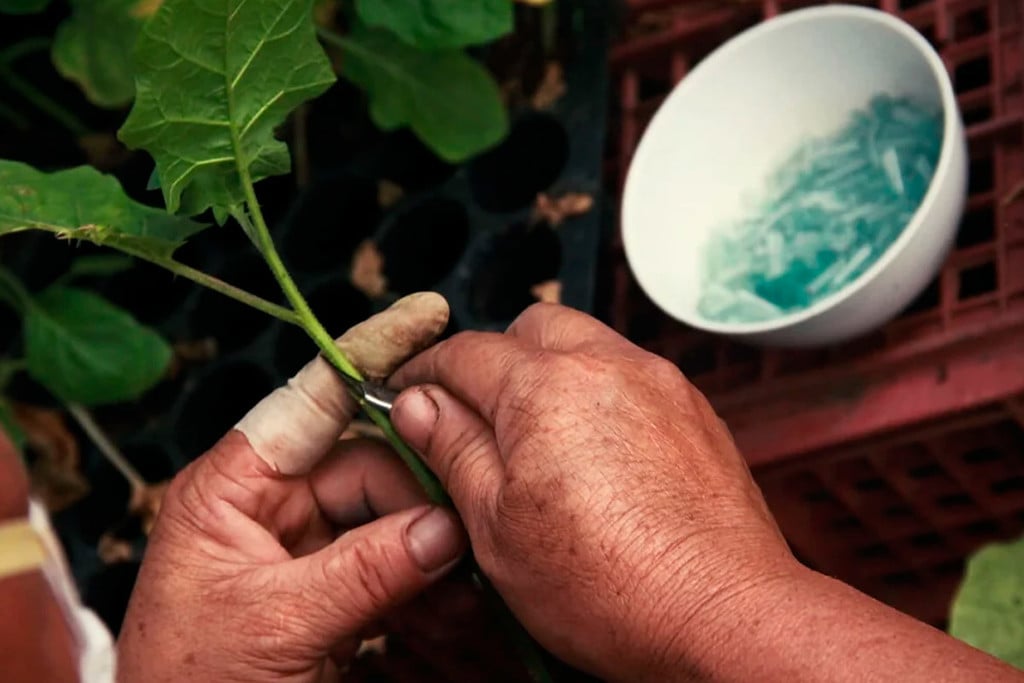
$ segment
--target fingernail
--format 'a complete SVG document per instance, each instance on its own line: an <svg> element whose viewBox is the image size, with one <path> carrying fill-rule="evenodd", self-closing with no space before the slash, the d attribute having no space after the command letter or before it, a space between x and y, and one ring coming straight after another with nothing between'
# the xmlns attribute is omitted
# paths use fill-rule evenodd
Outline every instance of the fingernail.
<svg viewBox="0 0 1024 683"><path fill-rule="evenodd" d="M429 435L433 430L439 416L439 408L431 396L423 388L416 388L402 395L396 404L392 417L400 432L414 448L421 449L429 442Z"/></svg>
<svg viewBox="0 0 1024 683"><path fill-rule="evenodd" d="M441 508L434 507L416 520L408 528L406 534L406 547L411 557L424 572L432 572L456 560L463 552L465 545L464 534L459 523L453 514Z"/></svg>

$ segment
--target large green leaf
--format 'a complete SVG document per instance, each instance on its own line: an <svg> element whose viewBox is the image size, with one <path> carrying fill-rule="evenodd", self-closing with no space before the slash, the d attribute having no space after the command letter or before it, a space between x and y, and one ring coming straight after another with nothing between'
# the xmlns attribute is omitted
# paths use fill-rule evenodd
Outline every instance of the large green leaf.
<svg viewBox="0 0 1024 683"><path fill-rule="evenodd" d="M388 32L380 30L358 30L334 41L345 51L343 74L365 89L369 95L371 116L376 124L386 130L408 126L441 157L458 163L500 141L508 131L508 119L496 82L482 66L459 50L427 52L410 47Z"/></svg>
<svg viewBox="0 0 1024 683"><path fill-rule="evenodd" d="M448 0L358 0L356 7L360 18L366 25L389 29L410 45L427 49L453 48L489 42L510 32L513 28L513 11L512 0L473 0L468 2Z"/></svg>
<svg viewBox="0 0 1024 683"><path fill-rule="evenodd" d="M53 287L41 293L25 311L23 332L27 369L31 376L62 400L91 406L119 402L136 398L160 380L172 358L171 348L156 332L138 323L130 314L89 291L66 287Z"/></svg>
<svg viewBox="0 0 1024 683"><path fill-rule="evenodd" d="M56 30L52 52L52 59L57 69L62 75L78 84L89 99L100 106L114 108L128 105L134 96L133 47L151 4L147 0L89 0L72 0L72 13Z"/></svg>
<svg viewBox="0 0 1024 683"><path fill-rule="evenodd" d="M145 149L154 157L168 210L196 214L211 206L222 214L246 202L245 183L290 171L290 159L286 145L274 138L274 129L298 104L325 91L335 80L331 65L317 41L311 15L311 0L166 0L143 28L136 47L136 102L119 135L129 147Z"/></svg>
<svg viewBox="0 0 1024 683"><path fill-rule="evenodd" d="M40 12L49 5L50 0L0 0L0 13L13 14L30 14Z"/></svg>
<svg viewBox="0 0 1024 683"><path fill-rule="evenodd" d="M0 234L31 229L45 230L69 239L80 239L117 248L140 255L166 258L192 234L203 229L203 225L133 201L124 192L116 178L103 174L88 165L48 174L18 162L0 160Z"/></svg>
<svg viewBox="0 0 1024 683"><path fill-rule="evenodd" d="M1024 669L1024 572L1020 571L1024 563L1024 537L1014 542L990 544L974 554L968 561L965 576L952 605L949 624L950 634L1015 666Z"/></svg>

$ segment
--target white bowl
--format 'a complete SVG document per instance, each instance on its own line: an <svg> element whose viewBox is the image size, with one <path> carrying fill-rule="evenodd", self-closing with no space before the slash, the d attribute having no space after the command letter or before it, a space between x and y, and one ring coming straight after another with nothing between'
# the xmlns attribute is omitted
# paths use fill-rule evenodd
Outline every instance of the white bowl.
<svg viewBox="0 0 1024 683"><path fill-rule="evenodd" d="M690 326L763 345L812 346L841 341L871 330L895 316L919 294L938 271L955 235L966 198L967 158L966 141L952 86L938 54L914 28L885 12L852 6L832 5L794 11L761 24L733 38L700 63L670 94L649 125L633 157L623 194L622 227L626 258L643 291L667 314ZM807 138L836 133L854 110L864 108L874 95L909 96L944 111L942 146L932 181L916 213L896 240L867 271L844 288L802 310L769 321L753 323L724 323L705 319L698 313L703 255L708 236L724 222L739 217L742 196L760 187L773 166Z"/></svg>

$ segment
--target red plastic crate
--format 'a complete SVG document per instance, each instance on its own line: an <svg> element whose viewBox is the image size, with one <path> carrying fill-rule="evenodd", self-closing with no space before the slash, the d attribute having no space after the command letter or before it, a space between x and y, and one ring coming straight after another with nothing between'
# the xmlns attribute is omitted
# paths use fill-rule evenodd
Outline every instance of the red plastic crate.
<svg viewBox="0 0 1024 683"><path fill-rule="evenodd" d="M612 294L608 318L621 333L677 363L708 396L730 425L796 552L808 563L848 581L917 616L939 624L944 619L949 592L959 579L963 556L985 539L1009 537L1024 528L1024 141L1024 0L884 0L866 4L896 14L918 29L937 49L952 77L967 130L970 156L969 197L955 248L933 283L901 316L878 331L841 346L811 351L757 350L688 328L663 315L644 295L629 272L619 240L612 247ZM701 59L733 35L779 13L816 3L763 0L759 2L652 0L631 0L626 30L611 55L614 102L606 167L610 187L622 185L632 154L649 120L672 87Z"/></svg>

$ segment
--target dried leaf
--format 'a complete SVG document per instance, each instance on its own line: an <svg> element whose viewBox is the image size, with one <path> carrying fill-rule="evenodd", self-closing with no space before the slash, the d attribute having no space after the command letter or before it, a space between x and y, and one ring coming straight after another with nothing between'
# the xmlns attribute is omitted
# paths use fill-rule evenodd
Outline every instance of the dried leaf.
<svg viewBox="0 0 1024 683"><path fill-rule="evenodd" d="M108 532L103 534L99 540L97 548L98 555L100 559L104 564L109 565L125 562L129 562L135 559L134 549L131 543L124 539L119 538Z"/></svg>
<svg viewBox="0 0 1024 683"><path fill-rule="evenodd" d="M533 211L534 218L545 221L553 227L557 227L568 218L589 212L593 207L593 196L583 193L567 193L555 199L546 194L538 195Z"/></svg>
<svg viewBox="0 0 1024 683"><path fill-rule="evenodd" d="M14 404L14 418L25 435L27 443L38 456L32 464L30 475L32 492L52 513L63 510L86 495L89 490L89 483L79 469L80 455L77 441L68 429L63 415L57 411L20 404Z"/></svg>
<svg viewBox="0 0 1024 683"><path fill-rule="evenodd" d="M216 339L211 337L201 339L176 342L172 347L172 358L164 377L175 379L186 367L200 364L214 360L218 355L219 351Z"/></svg>
<svg viewBox="0 0 1024 683"><path fill-rule="evenodd" d="M555 61L551 61L546 64L543 78L530 99L532 107L539 110L548 109L565 94L567 88L564 78L564 72L561 64Z"/></svg>
<svg viewBox="0 0 1024 683"><path fill-rule="evenodd" d="M141 489L133 491L129 506L130 513L140 518L141 525L145 534L149 535L152 529L161 506L163 498L170 484L170 480L149 484Z"/></svg>
<svg viewBox="0 0 1024 683"><path fill-rule="evenodd" d="M371 238L362 242L356 250L353 257L350 275L350 280L355 287L371 298L379 298L388 292L387 280L383 273L384 259L375 242Z"/></svg>
<svg viewBox="0 0 1024 683"><path fill-rule="evenodd" d="M554 279L537 284L531 288L531 294L539 301L549 303L561 303L562 284L558 279Z"/></svg>
<svg viewBox="0 0 1024 683"><path fill-rule="evenodd" d="M387 636L378 636L378 637L362 641L355 656L360 657L368 655L383 655L387 653Z"/></svg>
<svg viewBox="0 0 1024 683"><path fill-rule="evenodd" d="M378 182L378 202L381 207L386 209L394 205L403 198L405 193L403 188L397 184L386 179L383 179Z"/></svg>

